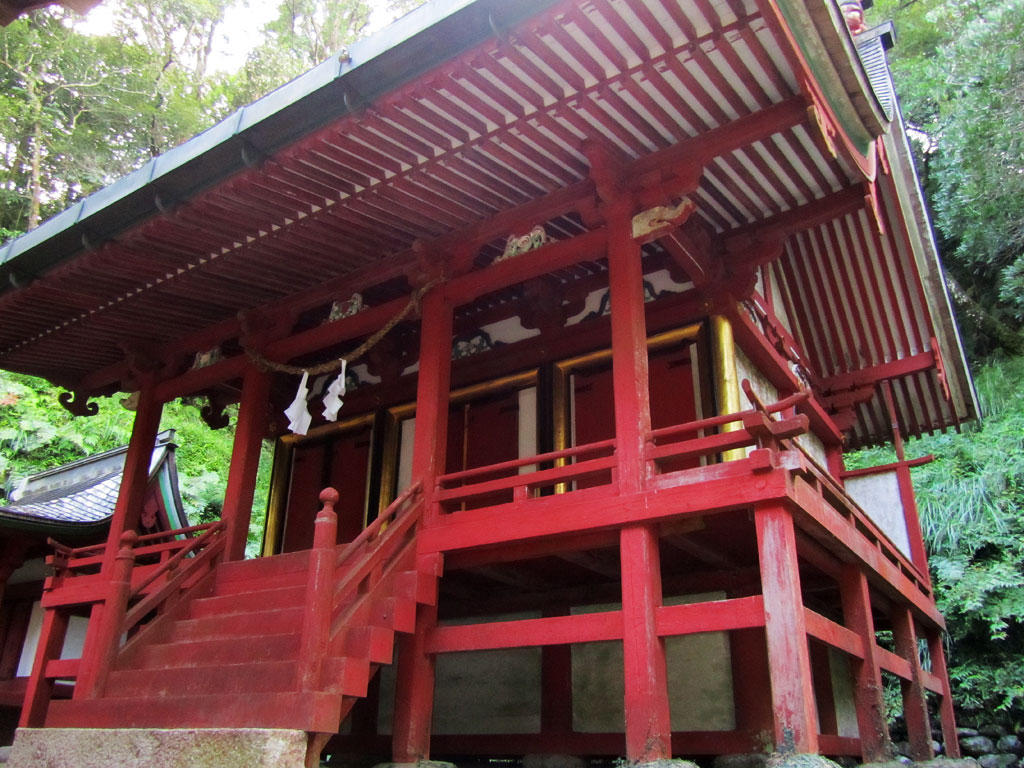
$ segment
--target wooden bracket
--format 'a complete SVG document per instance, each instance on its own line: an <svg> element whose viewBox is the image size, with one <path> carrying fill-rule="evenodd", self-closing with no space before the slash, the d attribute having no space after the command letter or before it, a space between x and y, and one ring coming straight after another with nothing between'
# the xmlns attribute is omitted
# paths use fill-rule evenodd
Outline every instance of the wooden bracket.
<svg viewBox="0 0 1024 768"><path fill-rule="evenodd" d="M947 370L942 356L937 338L931 336L930 341L931 351L935 361L936 372L943 394L947 401L952 402L952 397L948 379Z"/></svg>
<svg viewBox="0 0 1024 768"><path fill-rule="evenodd" d="M61 392L58 396L58 401L67 411L76 416L89 417L97 415L99 411L99 404L89 402L90 395L77 391L72 392Z"/></svg>
<svg viewBox="0 0 1024 768"><path fill-rule="evenodd" d="M606 141L593 139L587 139L580 148L590 164L590 177L594 184L598 199L605 204L620 201L625 191L625 180L627 176L627 162L620 152Z"/></svg>
<svg viewBox="0 0 1024 768"><path fill-rule="evenodd" d="M817 134L829 154L834 158L838 158L838 151L835 142L837 134L837 129L827 114L826 110L819 105L816 100L812 100L812 104L807 107L807 113L812 122L817 129Z"/></svg>
<svg viewBox="0 0 1024 768"><path fill-rule="evenodd" d="M865 205L870 215L874 222L876 230L880 236L886 236L886 230L885 221L882 214L879 191L875 180L864 183L864 199Z"/></svg>
<svg viewBox="0 0 1024 768"><path fill-rule="evenodd" d="M200 415L203 420L211 430L218 430L227 427L230 423L230 417L226 412L226 407L229 403L229 399L218 393L212 392L208 394L208 403L200 409Z"/></svg>

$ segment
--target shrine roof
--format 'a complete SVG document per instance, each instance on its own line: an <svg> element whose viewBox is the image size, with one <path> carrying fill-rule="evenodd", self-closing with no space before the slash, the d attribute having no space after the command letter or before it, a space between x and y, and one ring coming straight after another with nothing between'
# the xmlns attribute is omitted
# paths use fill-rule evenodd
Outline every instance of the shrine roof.
<svg viewBox="0 0 1024 768"><path fill-rule="evenodd" d="M574 211L594 192L583 142L599 142L631 168L670 187L690 166L703 170L692 198L699 220L720 239L784 237L784 255L768 269L775 308L805 352L801 363L821 391L843 397L873 371L894 380L894 396L909 434L954 426L977 411L934 247L898 119L890 126L876 73L867 71L835 3L807 0L435 0L64 212L0 250L0 365L89 392L115 389L126 376L125 350L140 346L186 357L240 336L239 312L282 308L294 313L408 276L426 246L449 250L459 239L480 239L476 269L487 268L510 220L532 215L559 239L588 231ZM859 409L855 442L869 442L886 432L882 398L874 396ZM556 274L565 283L602 269L592 262Z"/></svg>
<svg viewBox="0 0 1024 768"><path fill-rule="evenodd" d="M113 513L120 488L127 448L124 446L77 460L73 462L35 474L23 479L7 504L0 507L0 527L56 533L78 534L104 528ZM174 466L174 430L167 430L158 435L150 466L150 475L153 479L160 473L167 473L169 482L176 486L176 472ZM178 522L185 521L176 490L164 498L174 506L170 514Z"/></svg>

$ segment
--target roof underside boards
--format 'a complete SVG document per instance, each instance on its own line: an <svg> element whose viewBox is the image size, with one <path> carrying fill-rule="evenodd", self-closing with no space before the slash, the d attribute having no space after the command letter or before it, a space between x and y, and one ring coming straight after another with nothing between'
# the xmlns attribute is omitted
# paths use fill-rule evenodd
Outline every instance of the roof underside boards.
<svg viewBox="0 0 1024 768"><path fill-rule="evenodd" d="M192 197L47 272L26 287L0 295L0 356L5 367L74 385L88 375L122 362L126 343L165 344L219 323L231 325L240 311L280 301L342 276L378 272L380 281L399 277L413 260L412 245L469 229L501 212L582 186L589 170L581 148L585 140L604 142L626 158L641 158L773 107L781 109L799 95L798 76L754 0L563 0L509 32L480 44L333 122ZM935 330L903 245L877 233L870 215L860 210L790 237L775 273L803 303L786 310L819 378L825 378L927 351ZM863 176L822 140L816 124L802 112L797 119L763 129L757 140L714 156L705 166L694 200L704 224L720 234L747 227L861 184ZM941 399L927 396L914 419L922 429L941 428L973 414L952 414ZM927 373L905 399L936 390ZM911 270L904 284L891 282L899 267ZM566 233L580 226L566 217Z"/></svg>

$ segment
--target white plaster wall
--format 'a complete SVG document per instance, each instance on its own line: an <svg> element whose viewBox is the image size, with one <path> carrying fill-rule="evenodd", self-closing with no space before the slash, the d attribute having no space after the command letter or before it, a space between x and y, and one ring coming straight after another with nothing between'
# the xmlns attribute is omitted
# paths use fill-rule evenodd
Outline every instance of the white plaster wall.
<svg viewBox="0 0 1024 768"><path fill-rule="evenodd" d="M910 556L910 545L896 471L890 471L865 476L848 478L845 482L845 489L904 555Z"/></svg>
<svg viewBox="0 0 1024 768"><path fill-rule="evenodd" d="M735 718L731 661L727 632L713 632L666 638L666 645L671 721L672 730L726 731L735 729ZM572 647L573 729L583 733L620 732L624 731L624 679L622 643L617 641L578 644ZM669 605L724 599L724 592L667 598L664 604ZM592 612L596 610L619 610L619 605L603 605L577 609L573 613Z"/></svg>
<svg viewBox="0 0 1024 768"><path fill-rule="evenodd" d="M769 405L779 400L778 391L737 345L735 351L737 375L737 381L741 384L744 378L749 380L754 392L764 404ZM742 409L746 410L752 407L742 390L740 396Z"/></svg>
<svg viewBox="0 0 1024 768"><path fill-rule="evenodd" d="M742 380L748 379L756 396L766 405L772 404L778 400L778 391L739 347L735 345L734 350L738 386L742 387ZM741 410L747 410L753 407L746 395L740 388L740 400ZM753 445L744 449L746 456L754 449Z"/></svg>
<svg viewBox="0 0 1024 768"><path fill-rule="evenodd" d="M848 657L834 649L830 648L828 650L833 694L837 724L838 735L842 737L857 738L859 733L854 695L852 672Z"/></svg>
<svg viewBox="0 0 1024 768"><path fill-rule="evenodd" d="M769 405L779 400L779 392L766 377L762 375L753 362L744 354L742 350L736 347L736 359L737 377L740 382L745 378L749 380L755 393L765 405ZM797 437L796 441L819 465L823 469L828 470L827 454L823 442L813 433L808 432ZM741 402L745 410L751 406L747 403L745 395L741 394Z"/></svg>
<svg viewBox="0 0 1024 768"><path fill-rule="evenodd" d="M437 734L484 734L539 733L541 721L541 682L542 650L538 647L439 654L436 660L432 731ZM392 733L395 674L393 665L381 668L381 703L378 713L379 733ZM464 624L539 618L539 611L442 622L443 627Z"/></svg>
<svg viewBox="0 0 1024 768"><path fill-rule="evenodd" d="M811 456L821 469L828 471L828 463L827 454L823 442L815 435L811 431L797 437L796 442Z"/></svg>
<svg viewBox="0 0 1024 768"><path fill-rule="evenodd" d="M39 602L34 602L16 674L19 677L26 677L30 675L41 632L44 610ZM80 658L88 625L88 619L84 617L72 616L69 622L65 639L60 658L65 659Z"/></svg>
<svg viewBox="0 0 1024 768"><path fill-rule="evenodd" d="M791 334L793 333L792 325L787 312L778 280L777 280L773 274L771 282L771 289L773 308L774 313L785 329Z"/></svg>

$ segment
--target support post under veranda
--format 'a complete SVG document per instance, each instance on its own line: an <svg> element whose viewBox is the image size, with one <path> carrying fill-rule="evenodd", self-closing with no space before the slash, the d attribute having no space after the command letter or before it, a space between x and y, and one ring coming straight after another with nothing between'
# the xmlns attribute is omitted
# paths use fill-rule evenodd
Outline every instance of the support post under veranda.
<svg viewBox="0 0 1024 768"><path fill-rule="evenodd" d="M840 578L840 590L844 621L847 627L861 638L864 654L862 659L853 658L850 662L853 673L854 696L862 758L867 762L883 762L892 758L892 746L888 729L881 674L877 653L876 637L868 581L860 566L851 563L843 566Z"/></svg>
<svg viewBox="0 0 1024 768"><path fill-rule="evenodd" d="M765 631L769 662L774 720L775 750L785 752L813 753L818 751L817 721L805 619L799 573L795 530L792 515L783 504L770 504L756 507L755 518L765 617Z"/></svg>
<svg viewBox="0 0 1024 768"><path fill-rule="evenodd" d="M445 295L444 285L437 285L423 296L416 414L411 481L423 483L424 523L429 524L436 516L434 493L437 477L444 472L450 381L453 308ZM434 685L434 656L426 651L426 636L438 621L436 605L418 605L415 633L399 638L393 734L392 738L393 760L400 763L412 763L429 758Z"/></svg>
<svg viewBox="0 0 1024 768"><path fill-rule="evenodd" d="M656 613L663 601L657 525L629 525L620 531L620 550L623 617L624 702L627 758L634 762L647 762L671 757L671 727L664 639L657 634ZM616 472L620 495L632 495L644 492L648 473L646 443L651 424L650 415L646 326L640 245L632 238L633 201L627 194L604 205L604 212L609 232L608 247L615 424L617 465Z"/></svg>

